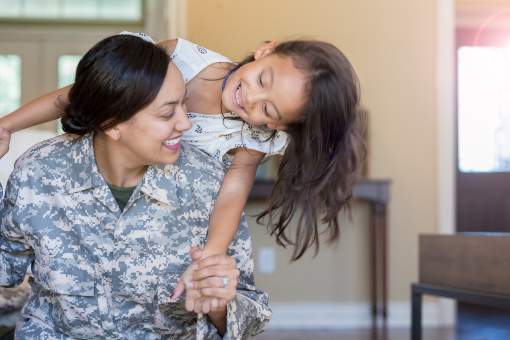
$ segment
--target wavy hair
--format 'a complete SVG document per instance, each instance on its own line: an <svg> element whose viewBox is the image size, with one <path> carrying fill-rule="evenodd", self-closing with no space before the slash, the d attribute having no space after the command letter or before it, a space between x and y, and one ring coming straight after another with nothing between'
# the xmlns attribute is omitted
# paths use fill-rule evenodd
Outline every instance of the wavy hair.
<svg viewBox="0 0 510 340"><path fill-rule="evenodd" d="M294 40L280 43L273 52L278 55L292 58L295 66L304 72L307 77L306 91L307 101L302 109L300 121L290 124L286 131L289 137L289 142L279 165L278 175L266 208L257 218L257 223L262 223L267 218L266 225L271 235L275 237L278 244L284 247L290 245L294 247L292 261L299 259L312 246L318 254L321 234L326 233L328 244L337 241L341 235L338 217L340 211L348 209L354 186L359 178L361 166L366 154L363 136L365 131L366 118L359 108L360 95L358 78L351 64L338 48L326 42L306 40ZM238 67L254 60L252 55L239 64ZM289 228L295 218L296 224ZM294 232L289 231L295 226Z"/></svg>

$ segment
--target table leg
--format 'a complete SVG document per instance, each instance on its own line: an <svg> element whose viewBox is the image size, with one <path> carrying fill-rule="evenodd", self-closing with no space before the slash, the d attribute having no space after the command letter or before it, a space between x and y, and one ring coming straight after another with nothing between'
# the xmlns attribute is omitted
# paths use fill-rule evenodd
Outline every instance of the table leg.
<svg viewBox="0 0 510 340"><path fill-rule="evenodd" d="M412 309L411 331L412 332L411 337L412 340L421 340L422 336L422 293L417 290L413 284L412 287L411 297Z"/></svg>

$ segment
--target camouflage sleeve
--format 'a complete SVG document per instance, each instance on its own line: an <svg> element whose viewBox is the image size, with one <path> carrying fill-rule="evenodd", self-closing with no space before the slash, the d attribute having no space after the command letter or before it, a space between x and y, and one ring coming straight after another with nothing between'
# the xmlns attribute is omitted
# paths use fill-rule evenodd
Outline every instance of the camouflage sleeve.
<svg viewBox="0 0 510 340"><path fill-rule="evenodd" d="M1 183L0 186L0 197L2 197L0 205L0 286L12 287L22 283L29 265L33 259L33 252L30 246L26 244L23 233L20 230L17 216L22 216L22 212L17 211L16 202L17 195L16 180L12 175L7 185L5 196L3 198Z"/></svg>
<svg viewBox="0 0 510 340"><path fill-rule="evenodd" d="M236 297L227 305L227 329L223 339L247 339L262 332L270 321L272 313L268 305L268 297L267 293L257 289L255 285L253 270L252 250L251 239L248 232L246 222L243 217L238 233L229 250L229 255L235 258L237 266L241 273L238 284ZM205 334L215 334L217 339L221 338L213 324L203 317L198 319L197 326L197 339L211 339L211 336L207 337Z"/></svg>

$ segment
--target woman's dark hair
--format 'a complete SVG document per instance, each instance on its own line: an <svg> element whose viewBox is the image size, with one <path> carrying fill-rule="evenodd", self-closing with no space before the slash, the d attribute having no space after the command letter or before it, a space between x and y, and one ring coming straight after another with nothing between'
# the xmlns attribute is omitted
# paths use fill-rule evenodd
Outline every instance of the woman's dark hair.
<svg viewBox="0 0 510 340"><path fill-rule="evenodd" d="M297 260L311 247L315 247L315 255L318 253L321 233L326 233L328 242L338 241L340 234L338 218L341 210L348 208L354 186L358 180L362 161L365 156L364 131L366 123L365 118L359 109L360 94L358 78L348 59L334 46L328 43L317 41L294 40L278 44L273 53L280 56L291 57L295 66L303 71L307 77L306 92L307 99L302 111L302 120L288 126L289 141L278 170L278 176L266 209L258 216L257 222L261 223L267 217L268 231L276 237L277 243L282 246L293 245L292 261ZM294 237L289 236L289 223L297 216L297 224ZM249 57L238 66L253 61L253 57ZM320 223L325 226L321 232Z"/></svg>
<svg viewBox="0 0 510 340"><path fill-rule="evenodd" d="M69 103L65 106L62 121L63 131L81 135L94 131L105 130L130 119L133 115L147 106L155 99L164 81L170 60L165 51L156 45L139 37L127 35L115 35L107 38L99 42L89 50L79 62L77 69L74 83L70 90L68 97Z"/></svg>

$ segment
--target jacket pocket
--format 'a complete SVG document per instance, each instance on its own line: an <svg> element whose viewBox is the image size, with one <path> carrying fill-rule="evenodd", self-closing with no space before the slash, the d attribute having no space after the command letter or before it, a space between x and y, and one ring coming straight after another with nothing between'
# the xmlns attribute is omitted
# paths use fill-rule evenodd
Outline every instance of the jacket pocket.
<svg viewBox="0 0 510 340"><path fill-rule="evenodd" d="M86 261L82 256L74 255L69 258L58 258L47 256L36 256L33 274L37 282L43 287L49 291L57 294L78 296L91 297L95 295L95 279L94 266Z"/></svg>

